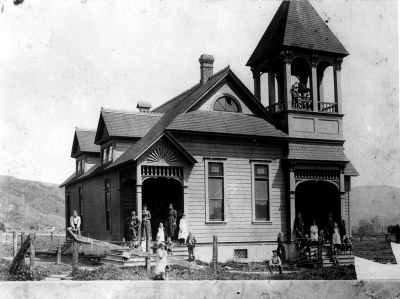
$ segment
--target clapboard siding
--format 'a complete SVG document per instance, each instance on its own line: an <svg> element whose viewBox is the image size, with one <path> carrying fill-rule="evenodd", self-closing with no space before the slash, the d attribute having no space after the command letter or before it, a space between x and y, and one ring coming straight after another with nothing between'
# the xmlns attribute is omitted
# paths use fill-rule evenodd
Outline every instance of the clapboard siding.
<svg viewBox="0 0 400 299"><path fill-rule="evenodd" d="M197 136L191 137L178 135L176 137L179 141L194 157L198 161L190 172L188 180L187 201L187 218L189 227L194 230L195 235L199 242L209 242L211 235L216 234L221 242L238 241L242 242L265 241L276 241L277 235L280 231L286 231L286 223L285 179L281 162L283 155L281 144L270 142L255 142L251 140L242 141L225 138L208 138ZM225 219L226 223L222 224L212 224L206 223L205 164L203 160L208 157L219 158L226 158L225 162L224 175L226 191L225 203L226 209ZM261 224L253 224L252 191L252 184L251 163L250 159L270 159L270 222Z"/></svg>
<svg viewBox="0 0 400 299"><path fill-rule="evenodd" d="M114 160L118 158L130 147L135 143L133 142L122 142L118 141L114 143L116 144L115 145Z"/></svg>
<svg viewBox="0 0 400 299"><path fill-rule="evenodd" d="M73 210L79 210L78 187L82 186L83 194L84 216L84 227L82 235L102 240L120 240L120 231L120 208L118 186L118 173L113 173L107 175L95 177L91 179L86 180L80 184L75 184L67 187L65 192L70 192L71 208ZM111 212L111 231L106 231L105 200L105 187L104 182L105 178L110 178Z"/></svg>

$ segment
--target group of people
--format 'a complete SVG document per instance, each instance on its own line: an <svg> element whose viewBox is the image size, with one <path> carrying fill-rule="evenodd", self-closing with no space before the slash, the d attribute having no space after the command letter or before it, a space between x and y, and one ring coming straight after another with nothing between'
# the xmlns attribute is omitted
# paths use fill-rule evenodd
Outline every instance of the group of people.
<svg viewBox="0 0 400 299"><path fill-rule="evenodd" d="M328 213L328 218L322 226L323 229L319 230L319 229L314 220L310 228L310 234L305 234L304 221L299 211L294 221L294 225L293 232L297 238L302 239L307 236L311 241L318 241L320 237L325 241L334 244L340 244L346 234L346 221L344 220L341 214L339 222L335 222L332 217L332 213Z"/></svg>
<svg viewBox="0 0 400 299"><path fill-rule="evenodd" d="M134 211L131 212L131 216L126 219L128 221L129 229L129 239L132 241L136 241L138 237L139 229L141 234L141 241L147 240L152 240L151 217L151 213L147 209L147 205L143 205L142 215L142 219L141 221ZM177 225L177 211L173 209L173 205L170 204L165 223L160 222L157 234L161 241L165 241L169 238L171 242L174 241ZM184 213L179 223L179 229L178 238L181 243L181 245L186 243L186 239L188 235L187 223L185 217Z"/></svg>
<svg viewBox="0 0 400 299"><path fill-rule="evenodd" d="M335 250L339 248L346 250L352 250L351 238L347 236L346 229L346 223L341 214L340 217L339 222L334 221L331 213L328 214L328 218L325 222L323 226L324 229L319 230L319 229L314 220L310 228L310 235L306 234L304 228L304 222L301 216L301 213L298 212L294 222L293 233L301 240L300 245L300 254L303 255L308 251L311 255L310 249L311 243L320 242L324 243L326 242L330 243Z"/></svg>

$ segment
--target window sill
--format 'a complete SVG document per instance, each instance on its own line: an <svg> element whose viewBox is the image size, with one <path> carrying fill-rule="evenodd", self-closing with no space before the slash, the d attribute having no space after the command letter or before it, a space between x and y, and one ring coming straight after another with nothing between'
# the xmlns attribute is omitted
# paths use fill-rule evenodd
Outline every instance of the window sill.
<svg viewBox="0 0 400 299"><path fill-rule="evenodd" d="M255 225L267 225L265 224L270 225L274 223L271 221L252 221L252 224Z"/></svg>
<svg viewBox="0 0 400 299"><path fill-rule="evenodd" d="M214 224L218 225L222 224L226 224L229 222L225 221L206 221L205 224L209 225L209 224L213 225Z"/></svg>

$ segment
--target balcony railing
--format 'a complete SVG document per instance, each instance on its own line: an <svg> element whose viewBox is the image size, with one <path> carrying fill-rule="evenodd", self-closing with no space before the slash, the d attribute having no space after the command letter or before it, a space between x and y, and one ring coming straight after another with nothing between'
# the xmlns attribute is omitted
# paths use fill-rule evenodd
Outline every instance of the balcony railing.
<svg viewBox="0 0 400 299"><path fill-rule="evenodd" d="M334 113L338 113L337 108L337 103L323 102L318 102L318 110L319 112Z"/></svg>
<svg viewBox="0 0 400 299"><path fill-rule="evenodd" d="M295 110L304 110L311 111L313 110L313 106L312 101L309 97L296 97L292 98L292 109Z"/></svg>

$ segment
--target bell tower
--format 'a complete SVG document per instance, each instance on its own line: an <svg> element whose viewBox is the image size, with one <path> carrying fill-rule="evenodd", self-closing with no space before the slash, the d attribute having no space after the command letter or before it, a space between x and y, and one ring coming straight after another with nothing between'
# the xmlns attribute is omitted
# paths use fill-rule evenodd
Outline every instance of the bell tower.
<svg viewBox="0 0 400 299"><path fill-rule="evenodd" d="M247 63L251 68L254 80L254 94L261 101L261 96L269 98L267 108L281 128L291 137L319 139L342 140L343 136L342 130L341 65L344 57L349 54L324 21L307 0L293 0L289 1L283 1L257 46ZM264 74L269 77L267 86L261 86L261 78Z"/></svg>

